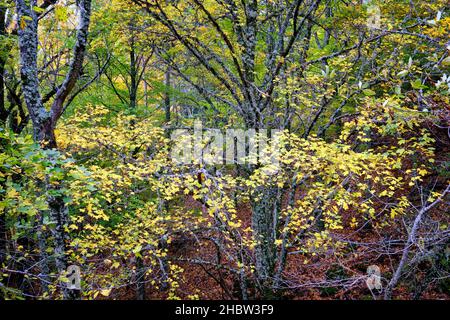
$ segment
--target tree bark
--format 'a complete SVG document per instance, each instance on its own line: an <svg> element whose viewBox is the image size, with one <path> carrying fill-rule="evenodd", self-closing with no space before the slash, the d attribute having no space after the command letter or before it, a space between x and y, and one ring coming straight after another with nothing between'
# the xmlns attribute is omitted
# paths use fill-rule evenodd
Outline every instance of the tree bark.
<svg viewBox="0 0 450 320"><path fill-rule="evenodd" d="M5 105L4 86L4 68L6 60L1 54L0 57L0 118L1 124L5 124L8 113L7 113ZM6 220L5 213L0 214L0 268L5 261L7 249L6 224ZM0 6L0 37L5 36L5 21L6 9L4 6ZM0 195L0 201L4 200L3 199L2 195ZM2 147L2 142L0 138L0 147Z"/></svg>
<svg viewBox="0 0 450 320"><path fill-rule="evenodd" d="M416 237L420 227L423 218L426 213L431 209L441 202L444 197L450 192L450 186L449 184L440 197L432 203L427 206L423 206L419 211L417 215L414 220L413 224L409 233L408 238L402 253L402 256L393 276L387 286L385 290L384 297L385 300L390 300L392 297L392 293L395 288L400 280L404 269L408 263L410 250L416 243Z"/></svg>
<svg viewBox="0 0 450 320"><path fill-rule="evenodd" d="M258 242L255 247L255 252L256 274L258 282L258 286L263 299L273 298L273 280L275 271L276 245L275 247L277 209L276 188L269 188L264 186L257 189L258 200L252 200L252 226L254 239Z"/></svg>
<svg viewBox="0 0 450 320"><path fill-rule="evenodd" d="M3 125L6 121L8 114L5 104L5 86L4 77L5 69L6 57L4 52L0 52L0 121ZM6 7L0 5L0 40L4 36L6 32L5 27Z"/></svg>
<svg viewBox="0 0 450 320"><path fill-rule="evenodd" d="M34 9L37 5L37 1L15 0L19 26L18 30L20 61L20 67L23 96L33 124L34 138L43 148L48 149L57 148L54 130L57 122L64 110L64 103L75 86L81 72L86 49L91 10L91 0L77 0L77 5L79 13L79 21L77 33L77 40L73 50L73 55L68 72L63 82L58 88L50 111L46 110L43 104L39 88L37 56L38 52L38 17ZM67 264L64 226L68 219L68 209L64 202L62 195L48 197L47 201L49 208L49 213L56 226L51 232L55 240L55 264L60 275L66 274ZM62 292L65 299L73 299L77 294L62 284L63 288ZM45 188L49 191L56 189L46 180Z"/></svg>
<svg viewBox="0 0 450 320"><path fill-rule="evenodd" d="M146 295L145 284L145 274L146 272L144 264L143 258L139 256L140 257L136 257L136 299L139 300L145 300Z"/></svg>
<svg viewBox="0 0 450 320"><path fill-rule="evenodd" d="M7 243L8 245L7 238L6 217L6 212L4 212L0 214L0 270L6 262L7 252ZM0 194L0 201L3 201L3 196L4 195ZM3 293L4 292L0 291L0 300L2 297ZM3 190L5 189L3 186Z"/></svg>
<svg viewBox="0 0 450 320"><path fill-rule="evenodd" d="M165 74L165 94L164 98L165 118L165 123L169 123L171 119L171 109L170 111L171 105L170 93L171 87L171 69L168 65Z"/></svg>
<svg viewBox="0 0 450 320"><path fill-rule="evenodd" d="M77 29L76 43L73 49L73 57L71 61L69 70L62 84L58 88L55 98L51 108L51 115L53 127L61 116L64 110L64 104L69 95L73 90L81 74L88 41L88 36L91 14L91 0L78 0L77 5L79 13L79 21Z"/></svg>
<svg viewBox="0 0 450 320"><path fill-rule="evenodd" d="M135 44L134 36L132 36L130 47L130 84L129 93L130 105L130 109L135 109L137 105L137 100L138 82L137 61L136 57Z"/></svg>
<svg viewBox="0 0 450 320"><path fill-rule="evenodd" d="M16 0L16 6L19 24L21 25L18 31L20 56L20 70L22 82L22 90L25 101L33 123L34 137L35 141L40 142L46 142L50 145L55 143L52 127L51 115L44 108L39 90L37 58L38 36L38 21L36 12L30 8L37 6L37 1L33 0L27 3L25 0Z"/></svg>

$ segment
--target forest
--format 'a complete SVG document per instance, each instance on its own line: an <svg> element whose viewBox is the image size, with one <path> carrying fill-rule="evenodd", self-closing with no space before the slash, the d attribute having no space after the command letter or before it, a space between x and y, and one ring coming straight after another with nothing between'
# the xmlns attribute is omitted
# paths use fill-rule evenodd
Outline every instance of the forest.
<svg viewBox="0 0 450 320"><path fill-rule="evenodd" d="M450 300L450 2L443 0L0 0L0 300Z"/></svg>

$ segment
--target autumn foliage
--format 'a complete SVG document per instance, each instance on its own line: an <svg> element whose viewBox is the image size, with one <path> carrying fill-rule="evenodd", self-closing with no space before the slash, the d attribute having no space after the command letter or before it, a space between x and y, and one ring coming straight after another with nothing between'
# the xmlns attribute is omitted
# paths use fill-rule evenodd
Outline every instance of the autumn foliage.
<svg viewBox="0 0 450 320"><path fill-rule="evenodd" d="M61 1L0 1L1 24L0 179L0 297L7 299L388 299L450 298L449 238L450 12L447 1L361 1L195 0L181 1L147 0L78 1L74 6ZM181 138L171 139L173 131L180 128L193 133L196 120L220 133L232 128L248 130L278 129L264 150L274 160L211 164L193 156L190 163L173 162L172 151ZM380 269L381 289L366 286L369 265ZM80 288L71 288L72 276L65 271L70 265L81 268ZM203 138L202 151L212 142Z"/></svg>

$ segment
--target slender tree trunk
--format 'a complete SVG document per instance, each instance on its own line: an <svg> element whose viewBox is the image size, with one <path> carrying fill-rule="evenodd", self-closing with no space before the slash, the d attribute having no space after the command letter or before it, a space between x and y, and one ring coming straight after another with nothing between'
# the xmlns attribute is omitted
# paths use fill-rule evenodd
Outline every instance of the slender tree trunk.
<svg viewBox="0 0 450 320"><path fill-rule="evenodd" d="M136 257L136 299L139 300L145 300L146 296L145 283L145 268L144 264L143 259L142 257Z"/></svg>
<svg viewBox="0 0 450 320"><path fill-rule="evenodd" d="M38 228L37 235L38 246L39 252L39 261L40 273L41 289L43 293L48 292L48 286L50 282L50 278L49 276L50 272L48 255L46 251L47 247L44 228L43 227L43 216L41 212L37 228Z"/></svg>
<svg viewBox="0 0 450 320"><path fill-rule="evenodd" d="M145 105L146 110L148 107L148 86L147 81L144 80L144 91Z"/></svg>
<svg viewBox="0 0 450 320"><path fill-rule="evenodd" d="M1 214L0 215L0 267L5 261L6 256L7 254L7 234L6 221L5 212ZM0 196L0 201L2 201L4 197Z"/></svg>
<svg viewBox="0 0 450 320"><path fill-rule="evenodd" d="M252 223L253 235L257 244L255 250L256 274L259 288L263 298L273 298L273 280L275 271L276 249L275 243L276 229L276 211L278 208L276 198L276 188L263 187L259 187L256 193L259 196L257 200L252 200Z"/></svg>
<svg viewBox="0 0 450 320"><path fill-rule="evenodd" d="M33 123L34 135L34 139L49 148L52 148L56 146L51 115L43 106L39 87L37 59L38 36L37 32L38 26L38 19L35 11L30 8L36 6L36 1L33 1L29 4L25 3L25 0L16 0L16 4L19 20L25 21L25 28L19 28L18 32L19 38L20 62L21 66L22 92ZM28 17L32 19L23 18Z"/></svg>
<svg viewBox="0 0 450 320"><path fill-rule="evenodd" d="M36 6L36 1L32 1L28 4L23 0L16 0L16 5L19 21L26 21L24 27L18 29L20 57L22 86L23 96L32 120L34 136L35 141L40 143L45 148L52 148L56 146L51 115L43 106L39 89L37 58L38 36L37 32L38 24L38 19L35 11L30 8ZM56 247L58 263L58 271L61 272L66 269L61 267L58 255L64 249ZM46 265L46 261L42 261L41 265L42 269L40 273L44 274L48 273L48 268ZM56 206L51 204L52 199L49 199L50 216L58 215L50 210ZM45 182L44 188L49 188ZM31 18L23 20L23 17ZM41 250L46 251L42 247Z"/></svg>
<svg viewBox="0 0 450 320"><path fill-rule="evenodd" d="M4 89L5 91L4 75L6 58L0 54L0 125L5 125L8 113L7 112L5 104L5 96ZM0 267L4 264L6 260L7 249L6 218L4 211L0 216ZM0 38L5 35L5 25L6 11L6 7L0 5ZM0 147L2 147L3 142L0 138ZM0 195L0 201L2 201L4 196ZM6 188L1 188L4 190Z"/></svg>
<svg viewBox="0 0 450 320"><path fill-rule="evenodd" d="M0 53L0 120L1 124L5 124L8 113L6 109L5 102L5 84L4 80L5 66L6 60L5 53ZM5 37L5 27L6 9L4 6L0 6L0 40L4 35Z"/></svg>
<svg viewBox="0 0 450 320"><path fill-rule="evenodd" d="M57 122L64 111L64 103L75 86L82 70L82 66L87 45L87 39L91 13L91 0L78 0L77 5L79 12L79 20L77 31L77 41L73 50L73 55L67 75L56 93L54 101L49 112L44 106L40 95L37 58L38 50L38 17L34 9L37 5L37 0L15 0L18 19L23 24L18 30L21 75L23 96L33 124L34 138L44 149L56 148L56 141L54 131ZM66 235L64 229L68 219L68 209L64 203L63 196L49 196L47 200L50 218L55 222L56 227L51 230L55 243L55 264L60 275L67 273L67 264L65 239ZM79 293L68 289L66 285L62 283L64 299L73 299ZM44 182L46 191L51 191L57 188L47 181ZM39 244L45 244L41 240Z"/></svg>
<svg viewBox="0 0 450 320"><path fill-rule="evenodd" d="M136 55L134 41L134 37L131 41L130 48L130 79L131 77L129 95L130 103L130 107L131 109L135 109L137 105L137 99L138 81L137 76L138 78Z"/></svg>
<svg viewBox="0 0 450 320"><path fill-rule="evenodd" d="M402 256L393 276L387 286L385 290L384 297L385 300L390 300L392 297L392 293L395 288L400 280L405 267L407 266L409 258L409 254L412 247L416 245L416 237L423 219L424 215L431 209L435 206L442 201L446 194L450 192L450 186L449 184L443 193L442 193L441 197L436 200L432 203L427 206L422 207L415 218L413 224L409 233L408 238L402 253Z"/></svg>
<svg viewBox="0 0 450 320"><path fill-rule="evenodd" d="M401 277L403 270L406 265L408 261L408 256L411 248L414 244L416 234L420 225L424 213L421 209L415 220L408 238L408 240L403 250L401 259L397 268L392 278L387 286L385 290L384 299L389 301L392 297L392 291L396 286Z"/></svg>
<svg viewBox="0 0 450 320"><path fill-rule="evenodd" d="M135 39L133 34L130 41L130 49L129 53L130 61L130 69L129 102L129 106L131 110L135 111L137 104L137 96L139 81L138 79L137 60L136 56ZM137 300L145 300L146 295L145 282L145 266L144 261L142 256L136 256L136 290L135 292ZM133 129L136 123L133 119L130 124ZM130 32L133 33L133 27L134 29L133 22L130 26ZM138 151L136 148L136 152Z"/></svg>
<svg viewBox="0 0 450 320"><path fill-rule="evenodd" d="M171 87L171 69L168 65L165 74L165 95L164 99L165 117L165 123L169 123L171 119L171 109L170 111L171 105L170 93Z"/></svg>
<svg viewBox="0 0 450 320"><path fill-rule="evenodd" d="M8 245L7 238L6 217L6 213L5 211L2 213L0 213L0 270L6 262L7 252L7 243ZM3 201L3 196L4 195L0 194L0 201ZM2 291L0 291L0 298L2 298ZM5 186L2 186L2 189L5 190ZM2 184L4 184L3 181Z"/></svg>
<svg viewBox="0 0 450 320"><path fill-rule="evenodd" d="M67 262L66 251L66 237L65 226L67 225L68 215L68 208L65 204L61 196L51 196L47 199L50 211L51 220L55 222L55 227L50 230L55 242L54 247L55 264L59 274L65 274L68 266ZM63 286L63 295L65 299L74 299L78 294L73 290L68 289L64 283ZM47 182L47 187L49 191L56 189Z"/></svg>
<svg viewBox="0 0 450 320"><path fill-rule="evenodd" d="M258 199L252 199L252 226L254 239L257 243L255 247L255 255L257 286L263 298L273 298L273 283L276 255L276 248L275 244L277 211L277 192L276 188L261 186L257 190ZM264 120L261 114L262 98L261 94L256 90L255 79L255 63L258 27L258 2L255 0L249 0L246 6L246 22L242 30L242 37L238 40L244 48L242 55L242 61L244 77L244 109L246 112L245 120L247 128L262 129Z"/></svg>

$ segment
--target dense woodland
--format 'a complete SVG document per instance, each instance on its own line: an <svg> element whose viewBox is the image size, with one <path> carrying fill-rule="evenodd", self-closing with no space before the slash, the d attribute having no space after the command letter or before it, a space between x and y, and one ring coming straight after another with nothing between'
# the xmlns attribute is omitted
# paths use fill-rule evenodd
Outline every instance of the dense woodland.
<svg viewBox="0 0 450 320"><path fill-rule="evenodd" d="M0 0L0 299L450 299L450 237L449 220L450 170L450 5L448 0L105 0ZM275 129L264 149L274 162L251 159L247 140L244 157L237 161L237 141L232 139L232 161L212 163L203 157L215 139L206 134L209 128L220 134L230 128L258 134ZM191 146L190 132L201 122L201 153L187 154L190 160L180 164L172 159L175 145ZM368 277L380 283L368 286ZM173 137L180 128L184 134Z"/></svg>

